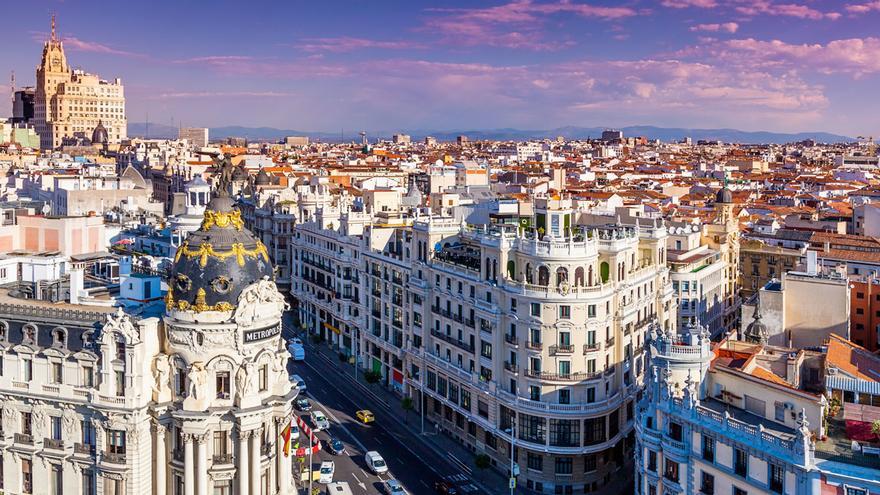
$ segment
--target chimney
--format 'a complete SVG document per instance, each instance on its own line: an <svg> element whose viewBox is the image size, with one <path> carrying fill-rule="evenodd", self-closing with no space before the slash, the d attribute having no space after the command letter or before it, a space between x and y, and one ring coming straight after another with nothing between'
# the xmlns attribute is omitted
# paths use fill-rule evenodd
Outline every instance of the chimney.
<svg viewBox="0 0 880 495"><path fill-rule="evenodd" d="M70 304L79 304L79 299L84 287L84 269L85 267L83 263L73 263L71 267L69 284L70 300Z"/></svg>

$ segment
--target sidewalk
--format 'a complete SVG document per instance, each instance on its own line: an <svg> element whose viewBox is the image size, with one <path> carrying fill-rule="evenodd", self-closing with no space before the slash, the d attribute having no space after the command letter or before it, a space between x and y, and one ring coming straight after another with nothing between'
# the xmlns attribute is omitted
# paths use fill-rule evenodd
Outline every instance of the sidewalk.
<svg viewBox="0 0 880 495"><path fill-rule="evenodd" d="M407 413L401 406L402 396L380 384L367 384L363 372L358 370L358 382L371 392L396 416L407 420L399 424L414 437L418 439L445 457L464 474L485 494L509 494L508 479L505 473L493 468L482 470L477 469L474 464L474 454L455 439L444 433L437 433L436 424L425 417L425 435L421 435L421 420L419 411L411 410ZM310 352L318 352L335 362L339 363L340 370L344 370L348 380L354 381L353 364L339 362L337 351L331 350L326 343L316 344L308 342ZM516 493L523 493L518 486Z"/></svg>

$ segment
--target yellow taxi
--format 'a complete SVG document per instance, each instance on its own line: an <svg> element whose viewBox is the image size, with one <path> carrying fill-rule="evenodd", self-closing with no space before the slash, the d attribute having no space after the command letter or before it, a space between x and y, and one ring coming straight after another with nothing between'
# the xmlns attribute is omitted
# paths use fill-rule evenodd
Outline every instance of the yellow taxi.
<svg viewBox="0 0 880 495"><path fill-rule="evenodd" d="M369 410L359 410L355 413L358 420L365 424L372 423L375 419L373 413Z"/></svg>

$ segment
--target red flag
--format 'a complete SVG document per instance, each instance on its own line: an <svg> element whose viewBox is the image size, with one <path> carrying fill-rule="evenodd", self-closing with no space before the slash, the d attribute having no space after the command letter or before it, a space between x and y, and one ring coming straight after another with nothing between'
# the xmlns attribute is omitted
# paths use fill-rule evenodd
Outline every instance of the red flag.
<svg viewBox="0 0 880 495"><path fill-rule="evenodd" d="M291 439L291 426L289 422L288 424L284 429L281 434L284 441L283 450L285 457L287 457L290 455Z"/></svg>

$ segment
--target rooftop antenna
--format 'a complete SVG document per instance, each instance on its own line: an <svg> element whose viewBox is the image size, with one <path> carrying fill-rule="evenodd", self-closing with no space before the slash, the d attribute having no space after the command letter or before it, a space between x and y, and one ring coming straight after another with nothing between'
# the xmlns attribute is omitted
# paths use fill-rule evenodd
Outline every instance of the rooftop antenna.
<svg viewBox="0 0 880 495"><path fill-rule="evenodd" d="M51 34L50 41L55 42L57 42L56 31L56 15L54 11L51 16Z"/></svg>
<svg viewBox="0 0 880 495"><path fill-rule="evenodd" d="M11 72L11 91L10 98L14 106L15 96L15 74L14 70L12 71Z"/></svg>

